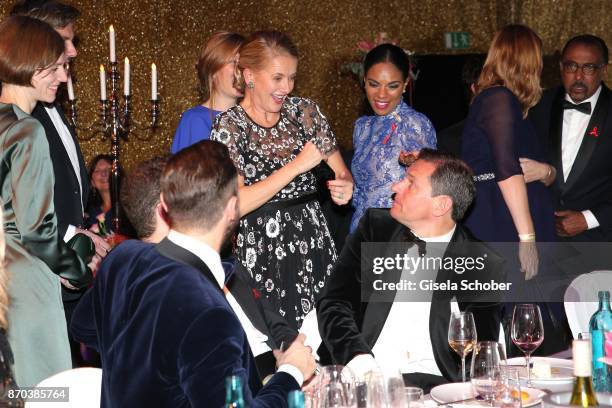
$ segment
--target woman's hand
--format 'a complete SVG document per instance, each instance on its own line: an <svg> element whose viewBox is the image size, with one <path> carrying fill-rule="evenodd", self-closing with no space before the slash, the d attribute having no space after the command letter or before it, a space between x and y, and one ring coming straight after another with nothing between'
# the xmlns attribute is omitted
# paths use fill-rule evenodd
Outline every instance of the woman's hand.
<svg viewBox="0 0 612 408"><path fill-rule="evenodd" d="M334 203L338 205L345 205L350 201L352 197L354 184L352 179L346 172L342 172L335 180L331 180L327 182L327 186L330 191L331 197Z"/></svg>
<svg viewBox="0 0 612 408"><path fill-rule="evenodd" d="M519 158L519 160L525 181L525 183L529 183L535 181L540 181L548 186L554 181L554 177L556 174L554 167L546 163L540 162L526 158Z"/></svg>
<svg viewBox="0 0 612 408"><path fill-rule="evenodd" d="M303 173L310 170L319 164L325 157L317 147L310 141L306 143L301 151L291 163L296 167L299 175Z"/></svg>
<svg viewBox="0 0 612 408"><path fill-rule="evenodd" d="M529 280L533 278L537 275L538 271L538 266L539 260L537 248L535 241L520 241L519 244L519 259L521 267L521 272L525 273L525 280Z"/></svg>

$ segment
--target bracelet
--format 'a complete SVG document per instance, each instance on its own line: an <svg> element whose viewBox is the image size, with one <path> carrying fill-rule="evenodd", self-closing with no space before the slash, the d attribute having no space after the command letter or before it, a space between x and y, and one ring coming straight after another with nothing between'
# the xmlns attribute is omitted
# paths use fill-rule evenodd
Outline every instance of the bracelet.
<svg viewBox="0 0 612 408"><path fill-rule="evenodd" d="M529 233L525 234L518 234L519 240L521 242L535 242L536 238L536 234L534 233Z"/></svg>

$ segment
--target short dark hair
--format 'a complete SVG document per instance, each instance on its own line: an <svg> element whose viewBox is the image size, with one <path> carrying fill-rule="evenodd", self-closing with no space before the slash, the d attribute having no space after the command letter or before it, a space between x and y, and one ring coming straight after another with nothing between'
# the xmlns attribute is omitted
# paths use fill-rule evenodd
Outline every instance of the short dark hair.
<svg viewBox="0 0 612 408"><path fill-rule="evenodd" d="M121 187L120 196L121 205L124 210L127 217L136 232L138 238L142 239L150 237L155 231L156 227L156 221L155 214L156 208L160 201L160 180L165 166L168 160L169 156L158 156L140 163L131 171L127 175Z"/></svg>
<svg viewBox="0 0 612 408"><path fill-rule="evenodd" d="M63 28L70 24L75 22L80 15L80 11L76 8L70 5L53 0L18 0L11 10L9 15L18 15L32 17L50 24L54 29Z"/></svg>
<svg viewBox="0 0 612 408"><path fill-rule="evenodd" d="M47 68L56 63L64 51L64 42L60 35L48 24L36 19L24 16L10 16L0 23L0 82L22 86L32 86L32 78L37 71Z"/></svg>
<svg viewBox="0 0 612 408"><path fill-rule="evenodd" d="M595 47L599 50L603 61L600 61L607 65L609 61L609 55L608 48L605 42L602 38L593 35L587 34L583 34L574 37L567 41L562 51L561 55L562 59L567 49L571 46L578 44Z"/></svg>
<svg viewBox="0 0 612 408"><path fill-rule="evenodd" d="M452 219L456 222L460 221L471 204L474 198L476 191L475 183L473 179L473 172L465 162L450 154L436 150L426 148L421 150L417 160L422 160L436 165L436 168L431 175L430 179L432 191L432 197L443 195L449 196L453 202Z"/></svg>
<svg viewBox="0 0 612 408"><path fill-rule="evenodd" d="M394 65L402 73L402 77L404 81L407 79L410 72L410 64L408 56L404 50L398 46L389 43L385 43L377 46L369 51L365 57L364 62L364 75L367 75L367 73L371 67L379 63L388 62Z"/></svg>
<svg viewBox="0 0 612 408"><path fill-rule="evenodd" d="M194 228L204 231L210 230L218 221L228 201L232 196L237 195L237 171L230 157L227 147L220 142L204 140L180 151L170 158L163 172L161 180L161 189L167 208L167 215L171 227L190 230Z"/></svg>

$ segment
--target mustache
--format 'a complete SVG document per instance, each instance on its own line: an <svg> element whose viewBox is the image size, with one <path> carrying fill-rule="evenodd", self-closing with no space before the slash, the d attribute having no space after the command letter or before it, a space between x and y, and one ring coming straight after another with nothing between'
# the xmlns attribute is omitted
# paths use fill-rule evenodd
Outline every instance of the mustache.
<svg viewBox="0 0 612 408"><path fill-rule="evenodd" d="M571 84L570 88L580 87L587 88L587 86L584 82L580 81L576 81Z"/></svg>

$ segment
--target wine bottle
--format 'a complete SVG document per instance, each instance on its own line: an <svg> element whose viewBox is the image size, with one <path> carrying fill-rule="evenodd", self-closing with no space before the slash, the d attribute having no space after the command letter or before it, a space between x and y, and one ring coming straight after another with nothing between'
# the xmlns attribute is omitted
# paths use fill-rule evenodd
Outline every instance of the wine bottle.
<svg viewBox="0 0 612 408"><path fill-rule="evenodd" d="M593 314L590 320L589 325L591 335L592 347L592 367L593 385L596 392L612 392L612 368L600 360L605 354L604 350L605 346L605 333L612 330L612 311L610 307L610 291L598 291L599 301L599 307L597 312Z"/></svg>
<svg viewBox="0 0 612 408"><path fill-rule="evenodd" d="M572 350L575 380L573 389L570 400L570 405L580 406L585 408L598 406L597 399L593 387L591 375L592 374L591 357L591 343L587 340L574 340Z"/></svg>
<svg viewBox="0 0 612 408"><path fill-rule="evenodd" d="M305 406L305 402L304 395L303 391L295 390L288 393L288 408L304 408Z"/></svg>
<svg viewBox="0 0 612 408"><path fill-rule="evenodd" d="M240 377L234 375L226 378L226 395L225 408L245 408L245 404L243 399L242 386Z"/></svg>

